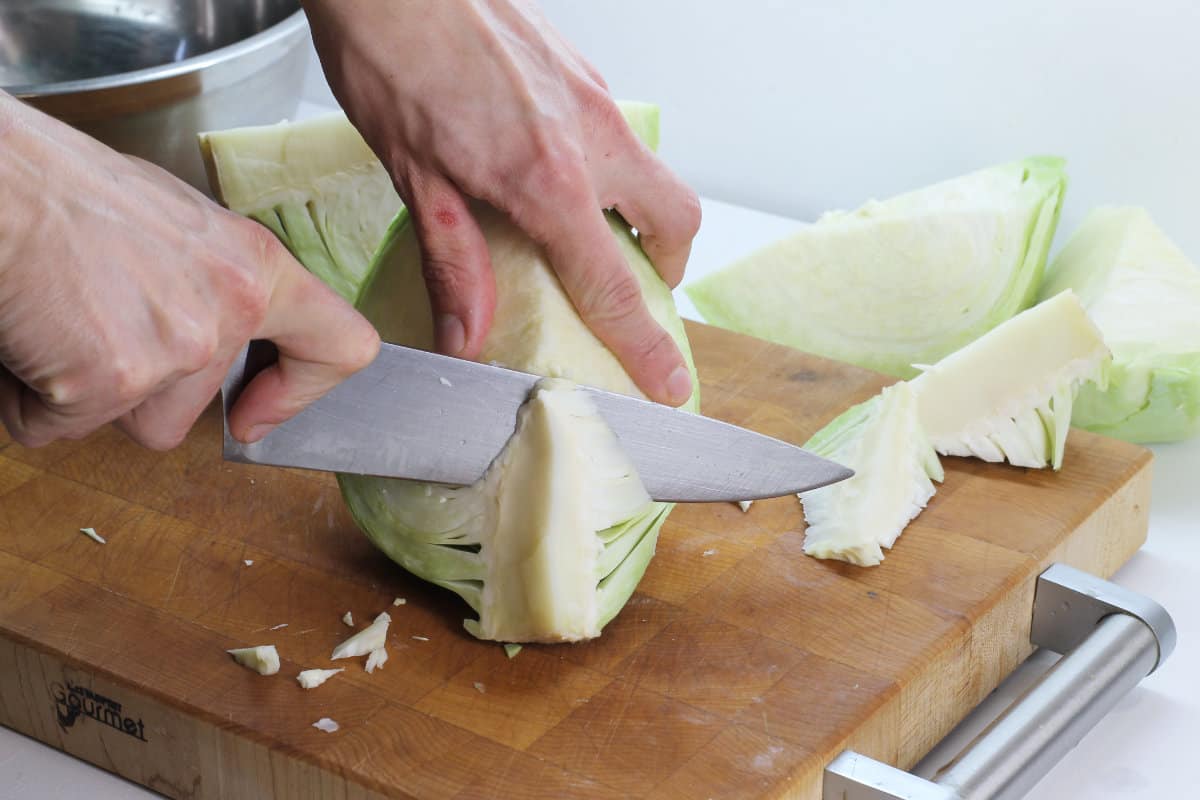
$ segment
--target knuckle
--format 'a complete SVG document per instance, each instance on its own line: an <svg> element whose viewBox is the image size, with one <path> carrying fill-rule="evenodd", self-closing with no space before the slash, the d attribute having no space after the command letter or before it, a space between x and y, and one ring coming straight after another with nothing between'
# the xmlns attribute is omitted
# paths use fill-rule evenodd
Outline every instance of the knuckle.
<svg viewBox="0 0 1200 800"><path fill-rule="evenodd" d="M647 361L652 360L654 356L661 354L673 354L678 350L671 336L661 326L655 326L652 332L640 340L636 355L639 359Z"/></svg>
<svg viewBox="0 0 1200 800"><path fill-rule="evenodd" d="M455 296L461 293L469 281L467 270L462 260L454 254L444 253L433 254L429 253L422 261L422 273L428 290L435 295L444 296Z"/></svg>
<svg viewBox="0 0 1200 800"><path fill-rule="evenodd" d="M587 75L603 93L608 96L610 89L609 85L603 75L599 70L589 63L586 67Z"/></svg>
<svg viewBox="0 0 1200 800"><path fill-rule="evenodd" d="M175 360L180 370L188 374L198 372L210 364L216 356L218 342L215 333L198 324L181 324L175 329L172 350L175 355Z"/></svg>
<svg viewBox="0 0 1200 800"><path fill-rule="evenodd" d="M233 298L244 306L248 312L256 311L264 316L270 299L267 279L270 269L279 264L291 261L290 253L284 245L268 228L249 219L240 221L249 240L249 251L255 257L248 263L241 261L227 264L229 275L228 287Z"/></svg>
<svg viewBox="0 0 1200 800"><path fill-rule="evenodd" d="M151 402L133 409L114 422L115 426L125 433L129 438L145 448L157 451L164 451L173 449L183 442L191 425L180 420L173 420L161 413L162 409Z"/></svg>
<svg viewBox="0 0 1200 800"><path fill-rule="evenodd" d="M185 428L174 428L155 433L152 437L148 445L151 449L161 451L171 450L182 444L186 437L188 430Z"/></svg>
<svg viewBox="0 0 1200 800"><path fill-rule="evenodd" d="M116 405L123 405L140 400L150 393L156 383L152 369L145 360L116 355L108 366L109 392Z"/></svg>
<svg viewBox="0 0 1200 800"><path fill-rule="evenodd" d="M623 115L607 89L607 85L597 73L589 76L590 80L577 89L576 95L581 111L587 115L590 124L601 130L620 130L625 127Z"/></svg>
<svg viewBox="0 0 1200 800"><path fill-rule="evenodd" d="M175 427L160 428L132 425L126 427L126 433L139 444L148 449L161 452L171 450L179 446L186 439L187 429Z"/></svg>
<svg viewBox="0 0 1200 800"><path fill-rule="evenodd" d="M422 222L420 241L422 256L421 266L423 276L430 288L444 288L451 291L462 288L471 282L474 271L473 264L477 257L470 234L463 225L454 222L448 224L456 227L451 229L444 220L433 223Z"/></svg>
<svg viewBox="0 0 1200 800"><path fill-rule="evenodd" d="M380 336L372 326L364 321L362 325L358 326L358 332L348 340L344 362L347 376L359 371L372 363L378 354L381 343Z"/></svg>
<svg viewBox="0 0 1200 800"><path fill-rule="evenodd" d="M689 240L695 237L701 227L703 214L701 202L696 192L686 187L679 201L679 222L682 232Z"/></svg>
<svg viewBox="0 0 1200 800"><path fill-rule="evenodd" d="M89 396L89 382L84 375L77 373L68 373L55 376L47 381L41 388L40 393L45 404L52 409L69 409L77 406Z"/></svg>
<svg viewBox="0 0 1200 800"><path fill-rule="evenodd" d="M634 316L641 310L643 300L640 285L626 270L615 270L598 279L591 291L586 293L580 310L585 319L595 322L615 322L629 319Z"/></svg>
<svg viewBox="0 0 1200 800"><path fill-rule="evenodd" d="M543 139L539 144L532 164L527 173L526 193L529 199L545 204L557 205L565 199L575 196L586 181L583 165L584 161L582 151L576 144L564 142L558 137Z"/></svg>
<svg viewBox="0 0 1200 800"><path fill-rule="evenodd" d="M258 328L266 318L270 303L270 291L260 277L246 270L234 267L225 271L227 280L223 284L227 321L232 321L238 334L247 334Z"/></svg>

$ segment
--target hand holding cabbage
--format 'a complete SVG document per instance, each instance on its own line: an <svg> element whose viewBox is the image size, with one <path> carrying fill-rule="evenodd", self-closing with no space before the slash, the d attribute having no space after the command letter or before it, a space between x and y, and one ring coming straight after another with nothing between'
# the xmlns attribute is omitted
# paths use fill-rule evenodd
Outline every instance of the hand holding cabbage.
<svg viewBox="0 0 1200 800"><path fill-rule="evenodd" d="M472 2L380 3L369 0L308 0L304 5L313 23L314 39L334 91L352 121L384 163L413 217L434 312L439 351L475 359L484 345L496 305L495 279L483 233L469 203L479 199L505 212L530 237L543 246L558 277L587 326L614 352L636 383L650 398L679 405L691 395L689 374L677 345L650 315L601 210L614 207L639 231L641 244L668 286L678 285L699 221L699 201L629 129L599 74L527 3L505 0Z"/></svg>

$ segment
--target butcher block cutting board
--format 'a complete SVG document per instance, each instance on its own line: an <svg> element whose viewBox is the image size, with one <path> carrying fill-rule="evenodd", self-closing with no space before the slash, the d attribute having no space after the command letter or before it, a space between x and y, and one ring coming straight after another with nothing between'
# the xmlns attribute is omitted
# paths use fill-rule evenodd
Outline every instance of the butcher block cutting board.
<svg viewBox="0 0 1200 800"><path fill-rule="evenodd" d="M818 798L823 767L846 746L905 768L914 763L1026 657L1035 576L1054 561L1109 576L1137 550L1146 535L1151 455L1133 445L1073 430L1060 474L947 458L945 484L879 567L866 569L804 557L802 510L794 497L756 503L745 515L734 504L680 505L662 531L657 553L636 595L599 640L579 645L529 646L511 660L497 644L474 641L461 627L468 610L455 596L419 583L378 553L355 528L329 475L223 463L220 457L220 419L211 408L182 447L163 455L142 450L109 428L83 440L31 451L0 438L0 723L175 798L622 798ZM705 326L688 324L702 381L704 413L799 443L843 409L874 394L886 380L869 372ZM322 687L306 692L293 679L300 669L330 666L329 651L351 632L340 620L350 610L359 628L384 609L392 614L387 666L368 676L358 658ZM283 660L279 675L264 678L233 663L226 648L275 643ZM311 726L326 716L340 725L332 734ZM108 541L101 546L78 531L91 526Z"/></svg>

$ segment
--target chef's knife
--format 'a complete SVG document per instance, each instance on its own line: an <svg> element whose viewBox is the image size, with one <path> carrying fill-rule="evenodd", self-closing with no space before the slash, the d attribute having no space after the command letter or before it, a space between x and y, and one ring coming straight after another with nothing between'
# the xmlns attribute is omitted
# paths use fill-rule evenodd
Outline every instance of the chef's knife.
<svg viewBox="0 0 1200 800"><path fill-rule="evenodd" d="M514 432L518 411L540 378L534 375L384 343L376 360L256 443L244 444L231 437L227 416L242 388L263 368L275 360L275 348L267 342L255 341L237 358L221 389L225 420L224 457L230 461L412 479L449 484L469 484L478 480ZM709 418L635 398L583 386L635 466L648 493L656 500L683 502L757 499L795 493L823 486L852 476L852 471L788 443Z"/></svg>

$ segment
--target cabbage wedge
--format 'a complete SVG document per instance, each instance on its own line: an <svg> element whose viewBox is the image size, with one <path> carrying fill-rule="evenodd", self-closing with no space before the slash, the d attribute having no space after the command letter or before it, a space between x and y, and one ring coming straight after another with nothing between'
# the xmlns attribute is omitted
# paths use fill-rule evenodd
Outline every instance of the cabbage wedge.
<svg viewBox="0 0 1200 800"><path fill-rule="evenodd" d="M1097 326L1091 321L1074 293L1066 290L1015 317L932 366L911 382L918 401L921 423L936 451L944 455L971 456L994 462L1006 461L1016 466L1061 468L1075 395L1082 384L1093 381L1104 387L1111 355Z"/></svg>
<svg viewBox="0 0 1200 800"><path fill-rule="evenodd" d="M1061 467L1077 389L1090 381L1104 382L1111 356L1100 334L1073 293L1067 290L1003 323L974 342L929 367L917 378L885 388L881 394L844 412L810 438L805 448L856 470L849 480L800 495L808 525L803 550L814 557L836 559L863 566L877 565L908 524L927 505L944 473L936 454L968 456L1030 468Z"/></svg>
<svg viewBox="0 0 1200 800"><path fill-rule="evenodd" d="M1200 271L1152 220L1144 208L1108 207L1092 211L1053 262L1042 290L1045 297L1069 288L1076 292L1114 354L1107 390L1099 386L1083 386L1075 404L1075 424L1092 431L1136 442L1170 442L1200 433Z"/></svg>
<svg viewBox="0 0 1200 800"><path fill-rule="evenodd" d="M1034 302L1066 186L1063 160L1040 156L983 170L879 202L873 201L852 212L836 212L686 288L706 322L902 378L916 376L914 364L933 363L970 342Z"/></svg>
<svg viewBox="0 0 1200 800"><path fill-rule="evenodd" d="M935 492L933 481L942 481L945 473L920 424L916 395L908 383L901 382L884 389L881 394L844 412L807 442L805 448L855 470L855 475L845 481L800 494L807 526L803 552L816 558L842 560L860 566L875 566L883 560L883 549L890 549L908 523L921 512Z"/></svg>

